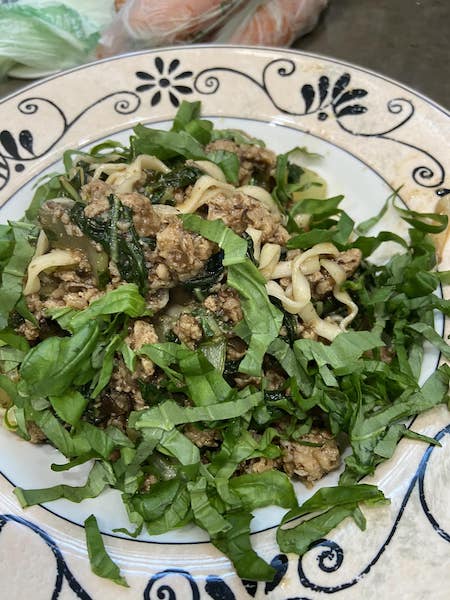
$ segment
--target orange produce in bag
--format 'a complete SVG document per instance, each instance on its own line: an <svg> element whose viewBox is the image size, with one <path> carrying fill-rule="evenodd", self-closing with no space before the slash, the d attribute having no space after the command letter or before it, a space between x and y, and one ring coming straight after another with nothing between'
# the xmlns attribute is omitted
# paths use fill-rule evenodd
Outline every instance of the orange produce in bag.
<svg viewBox="0 0 450 600"><path fill-rule="evenodd" d="M120 10L111 24L103 33L98 51L99 57L109 56L133 50L185 43L200 42L211 42L275 46L290 45L295 39L311 30L316 24L321 12L328 4L328 0L135 0L123 1L119 0L116 5Z"/></svg>

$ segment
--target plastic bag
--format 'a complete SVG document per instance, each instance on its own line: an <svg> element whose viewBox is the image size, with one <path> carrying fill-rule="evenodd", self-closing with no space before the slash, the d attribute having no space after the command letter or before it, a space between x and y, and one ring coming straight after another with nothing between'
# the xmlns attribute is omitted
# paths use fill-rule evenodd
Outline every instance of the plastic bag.
<svg viewBox="0 0 450 600"><path fill-rule="evenodd" d="M121 9L110 26L103 32L97 55L101 57L114 55L132 50L182 43L199 42L213 42L277 46L282 45L289 45L298 37L308 32L315 26L321 12L328 5L328 0L155 0L129 0L125 2L116 2L116 6Z"/></svg>
<svg viewBox="0 0 450 600"><path fill-rule="evenodd" d="M295 39L311 31L316 25L321 12L328 5L328 0L271 0L261 4L257 9L233 27L234 23L230 21L214 36L214 41L226 43L273 46L290 46Z"/></svg>
<svg viewBox="0 0 450 600"><path fill-rule="evenodd" d="M63 2L52 2L44 0L34 0L30 2L20 2L0 5L0 77L7 74L18 77L36 77L57 70L74 66L95 58L95 51L100 35L100 31L112 19L114 12L114 0L67 0Z"/></svg>

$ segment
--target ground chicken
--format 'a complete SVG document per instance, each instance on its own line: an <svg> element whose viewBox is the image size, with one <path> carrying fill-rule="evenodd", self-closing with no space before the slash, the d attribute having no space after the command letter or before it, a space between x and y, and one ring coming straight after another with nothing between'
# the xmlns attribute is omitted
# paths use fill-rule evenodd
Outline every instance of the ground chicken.
<svg viewBox="0 0 450 600"><path fill-rule="evenodd" d="M157 213L153 208L151 203L148 198L140 194L133 192L119 195L121 202L132 210L133 214L133 223L138 235L142 237L154 236L160 229L161 225L161 221Z"/></svg>
<svg viewBox="0 0 450 600"><path fill-rule="evenodd" d="M143 481L141 485L140 491L145 492L149 492L151 488L151 486L155 484L158 481L155 475L151 474L146 474Z"/></svg>
<svg viewBox="0 0 450 600"><path fill-rule="evenodd" d="M247 183L251 180L252 176L255 172L271 172L274 168L276 164L276 155L272 151L254 144L237 144L230 140L216 140L206 147L207 152L212 151L223 150L235 153L238 157L240 161L239 178L239 184L242 185Z"/></svg>
<svg viewBox="0 0 450 600"><path fill-rule="evenodd" d="M40 334L39 327L34 325L30 321L25 321L15 329L19 335L23 335L28 341L34 341L38 339Z"/></svg>
<svg viewBox="0 0 450 600"><path fill-rule="evenodd" d="M145 406L139 386L137 374L142 378L142 374L138 373L138 369L132 374L127 368L122 360L116 359L116 364L111 377L107 390L114 404L117 400L119 405L117 410L121 413L122 402L119 398L123 395L127 395L131 402L129 412L132 410L139 410Z"/></svg>
<svg viewBox="0 0 450 600"><path fill-rule="evenodd" d="M183 433L198 447L201 448L205 447L214 448L218 447L221 440L221 435L219 431L215 429L207 429L203 430L198 428L194 425L189 424L184 427Z"/></svg>
<svg viewBox="0 0 450 600"><path fill-rule="evenodd" d="M152 344L158 342L158 337L153 325L142 320L136 320L133 325L133 328L130 334L125 338L125 342L129 345L132 350L136 351L146 344ZM144 356L137 356L136 368L133 374L134 379L148 378L152 376L155 370L154 363L148 358Z"/></svg>
<svg viewBox="0 0 450 600"><path fill-rule="evenodd" d="M82 200L87 203L84 211L87 218L92 218L97 216L108 210L110 206L108 198L113 191L111 186L105 182L99 179L93 179L81 188L80 193Z"/></svg>
<svg viewBox="0 0 450 600"><path fill-rule="evenodd" d="M278 468L280 463L280 459L274 459L261 457L259 458L251 459L245 462L242 469L244 473L260 473L274 469Z"/></svg>
<svg viewBox="0 0 450 600"><path fill-rule="evenodd" d="M136 192L118 194L121 203L131 209L133 216L133 223L137 233L141 237L154 236L159 230L161 225L161 221L148 198L143 195ZM90 218L96 217L110 209L109 195L114 192L111 186L100 180L93 180L82 187L81 194L82 198L88 203L84 210L86 216Z"/></svg>
<svg viewBox="0 0 450 600"><path fill-rule="evenodd" d="M261 385L261 377L253 376L246 374L242 373L238 373L234 378L235 385L238 389L242 389L250 385L259 388Z"/></svg>
<svg viewBox="0 0 450 600"><path fill-rule="evenodd" d="M215 244L197 234L185 230L182 225L181 221L176 217L171 219L168 225L157 233L156 238L157 243L156 252L159 262L164 262L174 280L185 281L195 276L202 270L207 259L212 255L216 248Z"/></svg>
<svg viewBox="0 0 450 600"><path fill-rule="evenodd" d="M309 488L315 482L323 477L324 475L338 467L340 463L340 454L335 440L331 434L326 431L313 430L309 433L301 437L301 441L322 445L318 446L309 446L305 445L300 442L288 441L281 441L280 443L283 450L282 461L283 470L290 476L297 475Z"/></svg>
<svg viewBox="0 0 450 600"><path fill-rule="evenodd" d="M129 336L125 340L128 345L134 350L139 350L142 346L146 344L150 344L158 342L158 337L155 330L153 325L145 321L141 320L136 320L133 325L133 329Z"/></svg>
<svg viewBox="0 0 450 600"><path fill-rule="evenodd" d="M190 348L194 348L196 344L203 336L203 330L197 319L193 315L186 313L182 313L179 317L174 326L173 331L180 341L182 343Z"/></svg>
<svg viewBox="0 0 450 600"><path fill-rule="evenodd" d="M312 297L315 299L319 299L324 297L331 293L335 284L334 280L328 272L325 269L306 275L306 276L311 286ZM346 274L347 278L352 276L360 265L362 257L362 253L358 248L353 248L340 253L335 257L331 259L343 268Z"/></svg>
<svg viewBox="0 0 450 600"><path fill-rule="evenodd" d="M280 390L286 382L286 378L279 372L273 369L269 369L265 371L264 375L266 383L266 390Z"/></svg>
<svg viewBox="0 0 450 600"><path fill-rule="evenodd" d="M240 338L236 337L230 337L227 342L226 355L227 359L233 361L242 359L245 355L247 350L247 346Z"/></svg>
<svg viewBox="0 0 450 600"><path fill-rule="evenodd" d="M53 290L41 304L40 311L57 306L72 308L76 310L81 310L86 308L90 303L101 295L92 278L73 270L55 270L48 278L53 284L57 283ZM30 299L29 303L30 309L37 316L30 306L36 306L36 300ZM41 280L45 281L46 275L41 275Z"/></svg>
<svg viewBox="0 0 450 600"><path fill-rule="evenodd" d="M248 196L242 192L238 191L234 195L228 196L222 193L218 193L215 197L208 201L208 220L222 219L225 224L240 235L249 227L256 229L262 232L261 243L269 242L284 245L289 237L287 230L281 225L280 218L276 215L272 213L259 201Z"/></svg>
<svg viewBox="0 0 450 600"><path fill-rule="evenodd" d="M235 324L242 320L243 316L242 310L239 297L237 291L224 285L218 292L207 297L204 301L204 306L219 317L225 322Z"/></svg>
<svg viewBox="0 0 450 600"><path fill-rule="evenodd" d="M26 423L27 432L30 437L30 443L38 444L45 442L47 438L43 431L33 422L30 421Z"/></svg>
<svg viewBox="0 0 450 600"><path fill-rule="evenodd" d="M304 339L308 339L316 341L320 338L319 337L315 330L313 326L304 324L302 323L298 323L297 326L297 336Z"/></svg>

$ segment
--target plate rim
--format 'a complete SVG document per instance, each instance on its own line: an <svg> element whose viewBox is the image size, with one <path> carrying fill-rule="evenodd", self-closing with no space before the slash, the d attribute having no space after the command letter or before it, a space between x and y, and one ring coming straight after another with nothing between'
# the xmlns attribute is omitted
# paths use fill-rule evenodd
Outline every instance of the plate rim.
<svg viewBox="0 0 450 600"><path fill-rule="evenodd" d="M0 105L22 93L53 80L71 73L97 66L103 63L118 61L134 56L186 49L209 48L214 48L236 50L252 50L264 52L270 51L298 55L327 61L336 64L346 66L383 80L419 97L448 117L450 117L450 111L426 94L394 78L385 75L380 72L358 64L323 54L311 52L302 49L268 46L204 43L206 44L193 44L173 45L132 51L113 56L87 62L77 66L62 70L39 79L7 95L0 100Z"/></svg>
<svg viewBox="0 0 450 600"><path fill-rule="evenodd" d="M395 80L376 72L345 61L295 49L257 46L239 46L227 44L194 44L190 45L176 46L137 51L90 62L70 69L64 70L29 84L3 98L0 102L2 104L9 102L19 95L46 85L47 83L75 72L97 67L103 63L119 61L132 57L147 55L151 56L161 53L202 48L228 48L232 50L252 50L282 55L290 54L294 56L301 56L348 67L402 89L419 98L432 107L438 110L448 117L450 112L446 109L425 95ZM113 534L102 532L102 535L128 542L134 541L160 545L181 545L186 546L202 544L210 544L210 541L186 542L160 542L152 540L135 540L131 538L125 538ZM83 530L84 526L58 514L40 504L39 507L49 511L55 518L65 520ZM335 143L309 132L312 135L332 144L361 161L357 155ZM392 187L380 172L367 165L377 177L381 177L388 186ZM40 520L35 516L29 518L39 524ZM265 532L267 528L254 533L254 535ZM19 191L15 190L13 196ZM3 473L6 480L11 483ZM283 126L290 126L279 124Z"/></svg>

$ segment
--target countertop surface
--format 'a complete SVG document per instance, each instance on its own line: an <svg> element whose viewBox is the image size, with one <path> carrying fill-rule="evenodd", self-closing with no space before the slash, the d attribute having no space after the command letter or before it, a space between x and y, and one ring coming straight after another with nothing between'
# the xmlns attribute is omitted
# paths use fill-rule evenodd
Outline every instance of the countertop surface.
<svg viewBox="0 0 450 600"><path fill-rule="evenodd" d="M308 35L296 41L292 47L343 60L376 71L411 87L426 95L446 108L450 108L450 37L449 33L450 13L450 0L331 0L328 9L324 12L316 29ZM0 98L31 82L9 79L0 84Z"/></svg>

